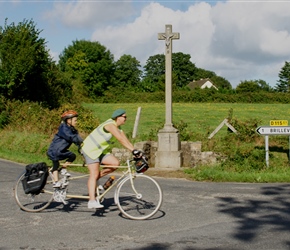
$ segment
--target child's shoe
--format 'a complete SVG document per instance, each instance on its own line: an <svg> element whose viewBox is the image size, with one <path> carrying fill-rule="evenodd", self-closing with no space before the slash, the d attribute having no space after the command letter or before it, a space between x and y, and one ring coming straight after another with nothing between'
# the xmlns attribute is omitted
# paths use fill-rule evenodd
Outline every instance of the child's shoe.
<svg viewBox="0 0 290 250"><path fill-rule="evenodd" d="M61 186L61 182L58 181L58 182L53 183L53 188L60 188Z"/></svg>
<svg viewBox="0 0 290 250"><path fill-rule="evenodd" d="M61 175L69 177L71 176L71 174L67 172L67 171L65 168L61 169L61 173L60 171Z"/></svg>

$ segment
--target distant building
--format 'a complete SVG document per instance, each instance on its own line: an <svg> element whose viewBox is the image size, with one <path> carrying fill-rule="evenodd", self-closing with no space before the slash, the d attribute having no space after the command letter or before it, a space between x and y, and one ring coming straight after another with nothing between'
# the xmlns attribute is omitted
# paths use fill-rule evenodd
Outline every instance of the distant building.
<svg viewBox="0 0 290 250"><path fill-rule="evenodd" d="M203 79L196 81L190 82L187 86L191 89L193 90L195 88L202 88L200 89L209 88L215 88L217 90L219 89L213 84L209 78L205 78L207 79Z"/></svg>

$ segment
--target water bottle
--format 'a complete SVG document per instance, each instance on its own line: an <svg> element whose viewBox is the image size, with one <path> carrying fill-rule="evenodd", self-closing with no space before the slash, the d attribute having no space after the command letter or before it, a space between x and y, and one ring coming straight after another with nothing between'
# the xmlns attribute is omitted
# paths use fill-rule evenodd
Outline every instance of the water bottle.
<svg viewBox="0 0 290 250"><path fill-rule="evenodd" d="M113 176L109 177L109 178L105 183L103 186L104 190L108 189L112 184L115 178L116 177Z"/></svg>

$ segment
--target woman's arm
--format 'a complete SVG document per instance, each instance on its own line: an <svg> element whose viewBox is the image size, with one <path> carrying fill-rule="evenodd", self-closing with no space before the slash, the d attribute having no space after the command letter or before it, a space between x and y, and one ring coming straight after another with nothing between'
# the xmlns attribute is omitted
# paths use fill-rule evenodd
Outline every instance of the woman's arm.
<svg viewBox="0 0 290 250"><path fill-rule="evenodd" d="M104 128L114 136L123 146L131 151L135 150L132 144L128 139L123 131L120 131L116 125L112 124L109 124L104 127Z"/></svg>

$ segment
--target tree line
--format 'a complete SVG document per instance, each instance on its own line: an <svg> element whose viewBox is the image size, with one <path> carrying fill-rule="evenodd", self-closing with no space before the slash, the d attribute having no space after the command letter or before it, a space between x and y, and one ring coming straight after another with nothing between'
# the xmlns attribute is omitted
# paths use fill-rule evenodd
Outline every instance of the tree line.
<svg viewBox="0 0 290 250"><path fill-rule="evenodd" d="M94 101L102 100L108 102L114 101L116 96L125 93L143 93L147 95L164 91L165 85L165 56L161 54L150 56L142 69L139 61L130 55L122 55L116 62L112 53L102 44L85 40L77 40L63 50L59 57L59 61L55 62L51 57L47 48L45 39L40 36L42 31L37 29L33 20L25 20L17 24L13 23L9 24L6 18L4 27L0 26L0 97L12 100L39 102L44 106L53 109L67 102ZM263 79L243 81L233 90L229 81L211 71L196 67L190 60L190 55L179 52L172 55L172 73L173 93L190 91L187 86L191 81L209 78L218 88L219 93L231 94L236 93L258 92L262 91L269 92L281 92L288 93L290 84L290 63L286 62L279 74L279 80L276 88L271 88ZM183 94L177 94L182 98Z"/></svg>

